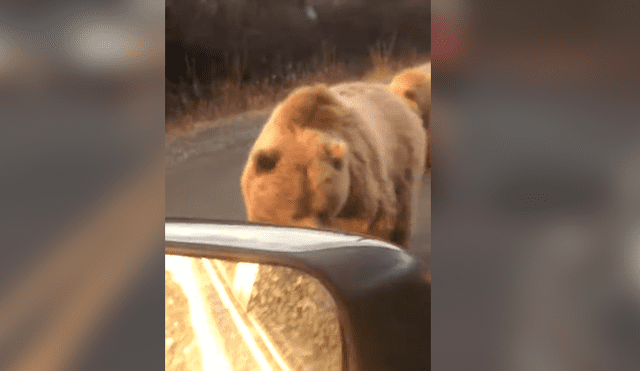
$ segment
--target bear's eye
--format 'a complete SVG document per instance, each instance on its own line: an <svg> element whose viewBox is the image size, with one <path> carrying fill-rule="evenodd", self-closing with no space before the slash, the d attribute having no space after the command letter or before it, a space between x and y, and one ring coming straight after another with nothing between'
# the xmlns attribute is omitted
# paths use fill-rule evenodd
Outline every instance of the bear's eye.
<svg viewBox="0 0 640 371"><path fill-rule="evenodd" d="M331 162L332 166L337 170L341 170L343 165L343 163L342 159L332 159Z"/></svg>
<svg viewBox="0 0 640 371"><path fill-rule="evenodd" d="M259 172L266 172L274 169L277 163L279 158L278 153L272 152L263 152L258 155L256 161L256 170Z"/></svg>

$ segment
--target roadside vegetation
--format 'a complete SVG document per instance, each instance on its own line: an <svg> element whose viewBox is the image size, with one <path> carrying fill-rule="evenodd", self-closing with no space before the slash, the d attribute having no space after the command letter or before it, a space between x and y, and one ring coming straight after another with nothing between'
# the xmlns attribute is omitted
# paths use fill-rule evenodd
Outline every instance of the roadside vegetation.
<svg viewBox="0 0 640 371"><path fill-rule="evenodd" d="M167 42L165 136L195 131L224 122L220 119L249 111L269 111L295 88L316 83L332 84L357 80L388 82L395 73L404 68L422 63L429 59L430 43L430 15L427 3L402 0L397 3L374 0L363 0L359 2L343 2L341 6L317 4L312 10L317 18L314 22L300 22L299 14L308 14L310 1L295 1L285 0L265 2L246 0L244 8L229 8L224 12L225 0L200 0L190 5L190 0L179 2L167 1ZM389 2L395 5L392 12L388 7ZM294 16L284 17L280 15L288 12ZM402 1L409 4L402 8Z"/></svg>

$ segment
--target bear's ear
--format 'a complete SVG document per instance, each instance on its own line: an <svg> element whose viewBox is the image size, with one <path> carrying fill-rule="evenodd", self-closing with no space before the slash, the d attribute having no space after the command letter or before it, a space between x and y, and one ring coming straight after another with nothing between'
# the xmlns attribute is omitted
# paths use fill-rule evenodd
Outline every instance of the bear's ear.
<svg viewBox="0 0 640 371"><path fill-rule="evenodd" d="M281 156L280 151L274 149L270 150L262 150L258 151L254 157L255 161L255 167L256 173L263 173L268 172L275 168Z"/></svg>
<svg viewBox="0 0 640 371"><path fill-rule="evenodd" d="M347 144L340 140L335 139L331 139L326 141L322 143L322 154L324 158L328 160L333 167L337 170L341 170L342 169L347 152Z"/></svg>

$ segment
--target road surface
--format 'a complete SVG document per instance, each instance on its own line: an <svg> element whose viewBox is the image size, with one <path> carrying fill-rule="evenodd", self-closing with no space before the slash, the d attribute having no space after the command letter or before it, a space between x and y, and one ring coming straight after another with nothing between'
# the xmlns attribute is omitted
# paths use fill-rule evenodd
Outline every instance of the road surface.
<svg viewBox="0 0 640 371"><path fill-rule="evenodd" d="M165 187L165 216L170 217L183 217L246 221L246 212L240 189L240 180L242 171L251 147L268 117L269 111L243 114L227 120L222 125L203 130L193 136L180 136L167 139L165 149L166 182ZM430 264L431 242L431 189L430 174L426 174L420 196L417 222L410 241L410 251L428 265Z"/></svg>

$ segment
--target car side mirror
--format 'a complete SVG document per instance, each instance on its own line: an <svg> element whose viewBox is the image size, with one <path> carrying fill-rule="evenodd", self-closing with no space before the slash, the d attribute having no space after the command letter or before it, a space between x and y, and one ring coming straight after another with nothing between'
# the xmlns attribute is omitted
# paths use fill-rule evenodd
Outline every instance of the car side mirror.
<svg viewBox="0 0 640 371"><path fill-rule="evenodd" d="M165 225L165 361L167 370L187 369L244 370L430 370L430 284L425 266L399 247L363 236L326 231L251 223L217 222L181 219L167 219Z"/></svg>

